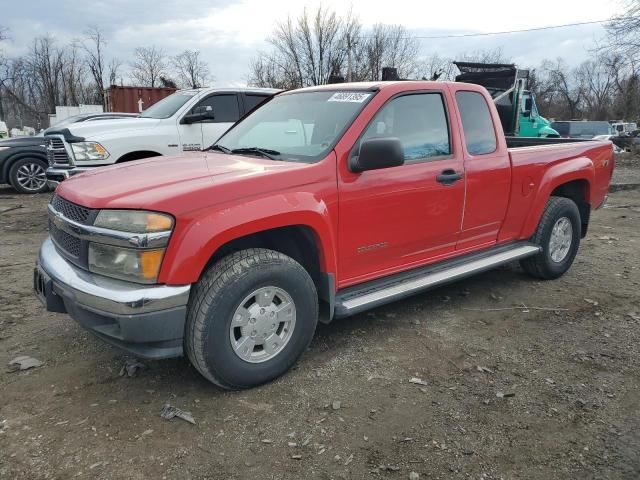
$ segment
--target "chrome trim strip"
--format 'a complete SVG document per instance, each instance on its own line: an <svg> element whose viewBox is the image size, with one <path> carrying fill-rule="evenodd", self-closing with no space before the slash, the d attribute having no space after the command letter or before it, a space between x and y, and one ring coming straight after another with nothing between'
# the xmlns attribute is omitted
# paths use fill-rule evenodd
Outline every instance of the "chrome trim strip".
<svg viewBox="0 0 640 480"><path fill-rule="evenodd" d="M90 273L72 266L57 252L51 239L47 238L40 249L38 262L40 267L52 279L55 291L71 299L79 305L102 312L123 315L147 313L183 306L188 303L191 285L175 286L159 285L149 286L141 285L114 279Z"/></svg>
<svg viewBox="0 0 640 480"><path fill-rule="evenodd" d="M410 280L344 301L340 306L347 312L371 304L385 301L389 301L395 297L428 288L464 277L472 273L484 270L515 260L536 254L540 251L540 246L527 245L517 247L512 250L496 254L461 265L429 274L419 278Z"/></svg>
<svg viewBox="0 0 640 480"><path fill-rule="evenodd" d="M54 223L56 227L71 235L81 239L98 243L131 248L141 248L145 249L160 248L166 247L168 243L171 231L156 232L144 234L118 231L79 223L69 219L55 209L52 204L48 204L48 211L50 220Z"/></svg>

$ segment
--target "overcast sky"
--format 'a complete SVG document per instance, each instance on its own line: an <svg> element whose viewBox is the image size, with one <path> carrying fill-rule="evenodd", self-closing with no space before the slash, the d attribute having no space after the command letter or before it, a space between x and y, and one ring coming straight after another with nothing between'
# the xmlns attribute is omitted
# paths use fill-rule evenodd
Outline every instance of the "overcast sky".
<svg viewBox="0 0 640 480"><path fill-rule="evenodd" d="M61 43L80 37L88 24L99 24L107 34L108 54L129 61L134 47L156 45L173 55L184 49L199 49L208 63L218 85L243 85L246 81L249 63L258 51L266 51L270 47L266 41L278 21L300 14L304 7L315 9L319 3L300 0L106 0L66 0L54 2L50 0L0 0L0 24L10 28L11 41L5 48L9 54L22 54L35 36L49 33ZM422 36L504 31L607 19L621 10L621 0L562 0L530 3L511 0L458 0L450 2L439 2L400 0L324 0L321 4L344 14L351 7L366 28L376 23L402 24L413 34ZM523 67L537 66L544 58L564 57L569 64L577 64L586 59L595 42L604 36L604 28L600 25L587 25L553 30L468 38L420 39L420 55L427 57L436 52L450 58L473 50L502 48L505 55Z"/></svg>

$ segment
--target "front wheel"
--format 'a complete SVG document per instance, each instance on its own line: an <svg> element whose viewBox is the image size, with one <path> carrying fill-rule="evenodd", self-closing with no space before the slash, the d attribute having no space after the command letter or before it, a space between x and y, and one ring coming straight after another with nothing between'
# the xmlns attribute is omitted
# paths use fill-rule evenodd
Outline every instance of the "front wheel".
<svg viewBox="0 0 640 480"><path fill-rule="evenodd" d="M542 250L538 255L521 260L520 264L527 273L537 278L544 279L554 279L559 277L569 270L576 256L579 246L581 234L581 218L577 205L572 200L562 197L551 197L546 206L539 224L531 240L532 242L541 246Z"/></svg>
<svg viewBox="0 0 640 480"><path fill-rule="evenodd" d="M24 158L15 162L11 167L9 174L9 182L19 193L30 194L42 193L48 191L46 173L47 164L43 161L36 158Z"/></svg>
<svg viewBox="0 0 640 480"><path fill-rule="evenodd" d="M197 285L190 301L184 342L187 355L193 365L205 378L226 389L248 388L268 382L289 370L304 352L313 338L318 319L318 303L315 285L306 270L294 260L281 253L265 249L248 249L228 255L207 270Z"/></svg>

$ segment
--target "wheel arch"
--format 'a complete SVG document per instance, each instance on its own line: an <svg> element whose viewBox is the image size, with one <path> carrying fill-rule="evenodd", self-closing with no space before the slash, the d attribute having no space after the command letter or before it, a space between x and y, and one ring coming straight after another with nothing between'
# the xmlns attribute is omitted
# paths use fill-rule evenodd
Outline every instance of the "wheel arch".
<svg viewBox="0 0 640 480"><path fill-rule="evenodd" d="M577 203L580 212L582 227L581 234L582 238L586 235L590 214L592 199L592 187L594 183L594 168L593 163L588 157L579 157L574 159L559 163L546 170L543 176L529 215L523 227L521 238L529 238L534 232L543 214L546 205L551 196L558 196L568 198Z"/></svg>

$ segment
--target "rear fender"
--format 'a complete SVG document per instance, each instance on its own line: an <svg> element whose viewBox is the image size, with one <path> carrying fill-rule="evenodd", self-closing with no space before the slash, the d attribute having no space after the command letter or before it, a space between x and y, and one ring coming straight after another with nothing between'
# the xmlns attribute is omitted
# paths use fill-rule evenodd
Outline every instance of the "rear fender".
<svg viewBox="0 0 640 480"><path fill-rule="evenodd" d="M591 185L593 185L595 176L593 163L588 157L579 157L553 165L547 169L542 178L533 205L521 232L520 238L528 238L532 236L538 226L546 205L553 191L560 186L569 182L577 180L583 180L587 182L587 188L585 194L585 202L591 205L592 201Z"/></svg>
<svg viewBox="0 0 640 480"><path fill-rule="evenodd" d="M159 283L178 284L196 283L212 257L222 246L233 240L253 234L277 228L291 226L306 226L314 232L321 270L326 273L333 274L337 271L336 264L335 227L331 222L330 207L310 193L300 192L293 192L252 199L245 203L230 205L227 209L223 204L204 214L200 211L194 212L191 217L178 220L163 263L159 277Z"/></svg>

